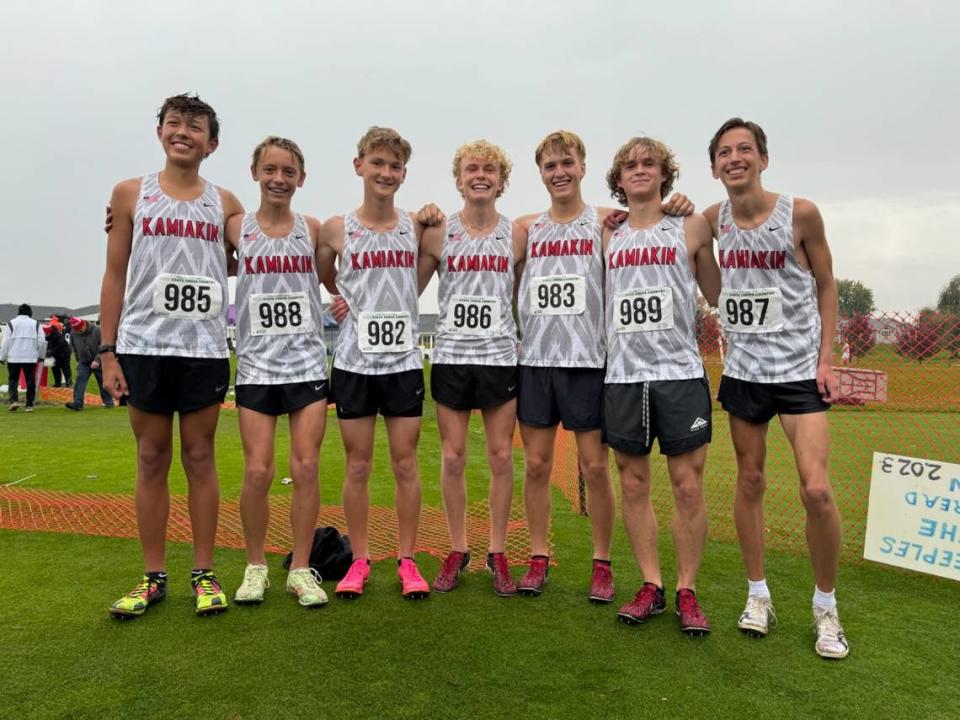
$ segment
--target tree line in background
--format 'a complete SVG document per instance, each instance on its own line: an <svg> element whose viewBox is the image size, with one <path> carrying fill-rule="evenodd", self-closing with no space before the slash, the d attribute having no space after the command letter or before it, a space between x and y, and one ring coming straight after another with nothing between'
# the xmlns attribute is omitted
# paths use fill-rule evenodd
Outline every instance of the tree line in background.
<svg viewBox="0 0 960 720"><path fill-rule="evenodd" d="M922 362L946 350L951 360L960 357L960 274L950 280L941 291L935 308L928 307L920 310L916 316L897 321L893 346L895 352L900 356ZM849 346L850 358L856 359L865 356L877 344L877 323L870 318L875 309L873 291L858 281L841 279L837 281L840 331L841 341Z"/></svg>
<svg viewBox="0 0 960 720"><path fill-rule="evenodd" d="M856 360L868 354L877 344L880 329L885 321L893 334L892 347L899 356L922 362L945 350L952 361L960 357L960 274L948 282L941 291L935 308L924 308L914 315L900 317L890 316L874 317L875 309L873 291L858 281L843 279L837 280L839 313L839 342L849 348L849 360ZM704 299L700 296L697 309L697 335L700 352L706 356L717 355L720 351L722 332L718 317L709 307Z"/></svg>

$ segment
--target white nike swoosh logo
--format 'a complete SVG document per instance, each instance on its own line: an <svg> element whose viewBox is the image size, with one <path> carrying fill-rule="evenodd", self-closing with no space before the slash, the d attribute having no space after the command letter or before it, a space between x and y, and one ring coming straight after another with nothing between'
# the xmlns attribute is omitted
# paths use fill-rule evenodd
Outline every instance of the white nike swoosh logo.
<svg viewBox="0 0 960 720"><path fill-rule="evenodd" d="M512 392L516 387L516 385L512 385L507 387L507 392Z"/></svg>
<svg viewBox="0 0 960 720"><path fill-rule="evenodd" d="M215 392L219 392L223 390L227 387L226 385L216 386Z"/></svg>
<svg viewBox="0 0 960 720"><path fill-rule="evenodd" d="M324 384L325 383L322 383L313 387L314 391L319 391L323 388Z"/></svg>
<svg viewBox="0 0 960 720"><path fill-rule="evenodd" d="M423 394L424 390L423 388L416 390L416 395L420 395Z"/></svg>

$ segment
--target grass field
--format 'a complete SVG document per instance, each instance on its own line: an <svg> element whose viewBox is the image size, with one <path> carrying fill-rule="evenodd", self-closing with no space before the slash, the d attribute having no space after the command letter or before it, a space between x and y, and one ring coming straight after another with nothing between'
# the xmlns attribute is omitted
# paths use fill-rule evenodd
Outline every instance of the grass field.
<svg viewBox="0 0 960 720"><path fill-rule="evenodd" d="M829 664L813 654L810 616L811 572L803 555L771 551L768 572L781 625L763 642L742 637L734 627L746 593L737 545L712 540L707 551L698 591L715 628L710 638L693 640L681 635L670 612L636 629L615 622L615 607L594 607L585 601L590 555L589 526L557 492L554 505L556 560L547 591L540 599L494 597L486 575L470 575L454 593L414 604L400 600L392 561L377 564L369 592L358 602L332 600L326 609L304 612L284 592L279 557L270 558L274 585L261 608L234 607L218 618L195 619L188 582L189 546L170 545L170 596L140 621L123 623L110 620L104 609L138 577L140 561L137 541L0 530L0 629L0 718L256 718L305 716L323 718L548 718L727 717L830 718L957 717L956 650L960 635L953 621L960 602L960 585L870 564L847 564L841 571L839 599L852 650L848 660ZM135 472L134 449L124 410L89 409L75 414L51 405L31 415L0 413L0 485L36 474L16 487L71 491L130 493ZM833 414L835 445L859 449L841 454L862 465L872 448L899 441L894 431L864 435L864 428L882 425L857 412ZM238 495L242 463L235 411L224 411L218 436L218 461L225 498ZM425 504L438 505L439 445L432 408L427 404L420 452ZM339 434L332 416L321 457L322 502L338 503L343 464ZM621 526L617 528L614 558L619 604L629 599L639 580ZM474 424L469 478L471 502L485 497L486 472L482 462L482 431ZM711 488L713 536L729 535L729 486L724 479ZM242 551L218 550L218 568L229 593L235 589L244 567ZM392 481L379 469L370 486L374 504L392 505ZM772 475L791 472L779 432L771 432ZM772 483L770 501L796 507L795 482ZM712 446L710 464L718 469L732 460L725 435ZM661 540L665 578L672 577L672 552L667 535ZM170 481L173 493L185 493L185 481L176 464ZM928 418L955 434L955 414ZM285 462L286 426L281 424L277 473ZM420 556L425 575L432 579L438 561ZM858 470L851 480L862 493L867 476ZM386 457L381 431L377 457ZM849 525L853 513L841 503ZM276 483L274 493L290 492Z"/></svg>

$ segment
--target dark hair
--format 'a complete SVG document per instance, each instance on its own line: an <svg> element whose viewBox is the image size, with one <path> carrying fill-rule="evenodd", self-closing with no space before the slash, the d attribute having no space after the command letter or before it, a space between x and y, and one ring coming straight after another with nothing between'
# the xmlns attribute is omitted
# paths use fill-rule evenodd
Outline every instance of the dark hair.
<svg viewBox="0 0 960 720"><path fill-rule="evenodd" d="M167 97L157 114L158 125L162 125L166 114L170 112L178 112L188 117L207 117L209 126L211 139L217 140L219 136L219 122L215 110L196 95L183 94Z"/></svg>
<svg viewBox="0 0 960 720"><path fill-rule="evenodd" d="M721 138L725 133L733 129L742 128L746 129L752 133L757 144L757 149L761 156L768 156L767 143L767 138L764 131L757 123L750 121L746 121L739 117L733 117L724 122L712 137L708 149L711 167L713 166L717 149Z"/></svg>
<svg viewBox="0 0 960 720"><path fill-rule="evenodd" d="M18 315L25 315L31 318L33 312L31 306L27 303L22 303L18 308Z"/></svg>

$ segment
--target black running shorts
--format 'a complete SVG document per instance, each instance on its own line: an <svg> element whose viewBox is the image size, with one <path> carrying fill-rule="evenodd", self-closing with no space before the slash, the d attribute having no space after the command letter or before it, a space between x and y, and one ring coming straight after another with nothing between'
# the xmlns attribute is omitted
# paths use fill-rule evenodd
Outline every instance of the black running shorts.
<svg viewBox="0 0 960 720"><path fill-rule="evenodd" d="M519 422L533 427L552 427L561 422L566 430L575 431L595 430L601 428L601 400L605 370L592 368L537 367L520 365L519 370L519 390L517 414Z"/></svg>
<svg viewBox="0 0 960 720"><path fill-rule="evenodd" d="M423 370L414 370L378 375L360 374L333 368L330 381L331 397L336 404L337 417L341 419L356 419L380 414L386 417L421 417L423 413L424 387Z"/></svg>
<svg viewBox="0 0 960 720"><path fill-rule="evenodd" d="M269 385L265 384L245 384L236 386L236 404L240 407L252 410L266 415L277 416L287 414L316 402L326 400L328 393L328 384L326 380Z"/></svg>
<svg viewBox="0 0 960 720"><path fill-rule="evenodd" d="M828 411L831 406L821 398L815 379L794 382L776 383L761 383L740 380L723 375L721 379L718 398L724 410L734 416L752 423L764 424L778 414L804 414Z"/></svg>
<svg viewBox="0 0 960 720"><path fill-rule="evenodd" d="M629 455L644 456L651 452L654 439L658 441L661 454L669 456L684 454L710 442L712 438L711 399L707 377L694 379L671 381L656 381L621 384L605 384L603 398L603 438L613 449Z"/></svg>
<svg viewBox="0 0 960 720"><path fill-rule="evenodd" d="M466 411L496 407L503 404L516 397L518 392L517 366L496 366L449 364L435 364L431 370L431 394L435 402L455 410Z"/></svg>
<svg viewBox="0 0 960 720"><path fill-rule="evenodd" d="M124 354L117 357L129 389L128 404L138 410L161 414L186 413L223 403L229 383L230 368L228 359L217 359Z"/></svg>

